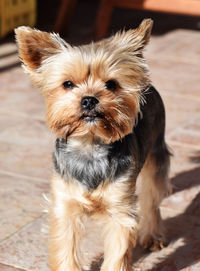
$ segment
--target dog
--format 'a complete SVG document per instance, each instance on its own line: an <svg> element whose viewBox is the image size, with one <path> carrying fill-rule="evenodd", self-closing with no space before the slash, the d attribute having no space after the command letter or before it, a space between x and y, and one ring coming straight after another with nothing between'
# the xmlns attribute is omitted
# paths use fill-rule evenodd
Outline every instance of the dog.
<svg viewBox="0 0 200 271"><path fill-rule="evenodd" d="M57 137L53 155L54 171L51 181L50 237L49 254L50 268L54 271L81 271L82 254L80 250L80 243L84 234L85 224L85 218L89 217L102 225L102 235L104 242L104 260L101 267L101 271L132 271L131 262L132 248L136 245L137 239L141 246L155 250L162 248L165 243L164 231L160 215L159 206L163 198L168 194L169 188L168 173L170 161L170 153L165 141L165 109L161 98L149 79L149 70L143 55L143 50L149 41L153 22L149 19L144 19L138 28L119 32L109 38L81 46L72 46L67 43L56 34L44 32L26 27L20 27L15 30L19 53L24 69L29 75L34 84L41 89L46 101L47 117L47 124ZM142 179L138 196L136 192L136 181L139 175Z"/></svg>

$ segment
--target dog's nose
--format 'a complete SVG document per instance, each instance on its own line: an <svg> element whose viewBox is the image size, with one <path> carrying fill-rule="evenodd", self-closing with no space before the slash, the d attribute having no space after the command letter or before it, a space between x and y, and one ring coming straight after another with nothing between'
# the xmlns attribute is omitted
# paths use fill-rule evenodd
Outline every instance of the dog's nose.
<svg viewBox="0 0 200 271"><path fill-rule="evenodd" d="M100 103L99 102L98 99L94 98L96 97L90 96L86 96L82 98L81 103L82 109L91 110L95 108L96 104Z"/></svg>

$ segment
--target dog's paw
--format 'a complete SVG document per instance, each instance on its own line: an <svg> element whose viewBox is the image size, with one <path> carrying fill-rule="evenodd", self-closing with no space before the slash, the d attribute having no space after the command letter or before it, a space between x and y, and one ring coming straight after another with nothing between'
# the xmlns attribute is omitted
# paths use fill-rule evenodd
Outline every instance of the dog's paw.
<svg viewBox="0 0 200 271"><path fill-rule="evenodd" d="M167 246L168 245L164 237L165 236L160 235L156 235L152 236L153 235L149 235L144 238L141 238L139 241L140 246L141 246L146 250L154 251L158 251Z"/></svg>

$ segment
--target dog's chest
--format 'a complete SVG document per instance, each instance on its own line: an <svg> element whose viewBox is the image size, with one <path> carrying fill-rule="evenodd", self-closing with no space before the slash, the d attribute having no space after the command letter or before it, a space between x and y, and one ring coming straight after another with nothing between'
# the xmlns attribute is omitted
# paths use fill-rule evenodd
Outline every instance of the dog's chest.
<svg viewBox="0 0 200 271"><path fill-rule="evenodd" d="M80 182L84 185L89 189L96 189L100 184L106 180L115 181L119 177L124 174L130 169L131 165L132 158L130 153L122 153L116 152L115 148L110 145L100 144L96 144L91 147L83 144L80 149L76 144L69 144L63 139L56 139L56 146L53 157L54 161L55 170L67 181L70 179L74 179Z"/></svg>

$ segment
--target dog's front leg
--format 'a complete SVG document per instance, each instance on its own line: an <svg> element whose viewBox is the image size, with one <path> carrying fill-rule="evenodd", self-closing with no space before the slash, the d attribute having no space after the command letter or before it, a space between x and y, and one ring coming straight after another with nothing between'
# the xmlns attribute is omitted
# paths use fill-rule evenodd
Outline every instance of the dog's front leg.
<svg viewBox="0 0 200 271"><path fill-rule="evenodd" d="M137 235L137 209L135 204L136 198L134 194L133 189L130 184L124 183L116 185L113 184L113 189L109 190L112 191L112 195L108 195L106 199L111 199L108 204L107 215L108 213L107 220L106 218L103 230L104 240L104 261L102 266L101 271L131 271L131 255L132 250L136 243Z"/></svg>
<svg viewBox="0 0 200 271"><path fill-rule="evenodd" d="M135 236L134 230L131 228L127 228L122 226L122 225L114 223L109 223L106 227L106 233L104 247L104 261L102 266L101 271L131 271L132 269L130 264L131 260L131 252L133 245L130 240L131 238L132 240L134 235Z"/></svg>
<svg viewBox="0 0 200 271"><path fill-rule="evenodd" d="M84 227L83 222L83 213L79 202L74 199L68 199L64 185L64 182L61 178L59 181L54 178L52 188L52 206L50 216L50 234L49 255L50 267L52 271L81 271L81 263L80 242L82 234L82 231Z"/></svg>
<svg viewBox="0 0 200 271"><path fill-rule="evenodd" d="M132 227L127 227L118 222L117 223L114 219L110 219L106 226L105 224L104 233L104 261L102 266L101 271L131 271L132 269L130 264L131 262L131 254L132 249L135 245L136 237L136 230ZM135 221L133 221L133 226L135 223ZM127 219L131 219L129 218L127 217Z"/></svg>
<svg viewBox="0 0 200 271"><path fill-rule="evenodd" d="M56 215L52 215L50 225L50 246L49 250L50 254L49 258L50 262L50 266L51 270L56 271L81 271L80 260L80 251L79 251L81 235L81 228L82 228L80 216L76 213L74 211L75 207L73 203L73 210L70 214L66 212L65 216L59 217L54 216ZM70 210L70 206L72 203L67 203Z"/></svg>

